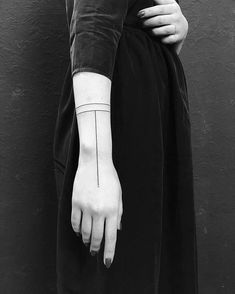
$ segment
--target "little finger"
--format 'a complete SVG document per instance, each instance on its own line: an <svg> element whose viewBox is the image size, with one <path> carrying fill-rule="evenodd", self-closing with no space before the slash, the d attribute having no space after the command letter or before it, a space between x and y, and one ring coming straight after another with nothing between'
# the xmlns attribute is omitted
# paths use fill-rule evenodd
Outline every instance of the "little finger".
<svg viewBox="0 0 235 294"><path fill-rule="evenodd" d="M172 34L174 35L170 35L161 39L162 43L167 44L173 44L178 42L179 38L180 37L176 34Z"/></svg>

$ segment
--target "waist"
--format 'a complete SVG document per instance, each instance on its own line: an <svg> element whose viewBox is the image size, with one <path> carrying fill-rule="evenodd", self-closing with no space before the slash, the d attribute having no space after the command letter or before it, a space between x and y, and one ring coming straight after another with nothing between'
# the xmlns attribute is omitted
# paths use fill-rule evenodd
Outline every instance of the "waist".
<svg viewBox="0 0 235 294"><path fill-rule="evenodd" d="M124 31L125 29L128 30L138 31L145 32L143 27L142 26L140 22L137 22L132 24L124 23L123 26Z"/></svg>
<svg viewBox="0 0 235 294"><path fill-rule="evenodd" d="M152 35L149 31L150 29L142 27L141 23L129 24L124 23L123 26L123 31L126 32L124 31L131 33L131 34L135 33L139 35L141 39L142 37L146 38L151 42L152 42L164 45L161 43L161 39L156 36Z"/></svg>

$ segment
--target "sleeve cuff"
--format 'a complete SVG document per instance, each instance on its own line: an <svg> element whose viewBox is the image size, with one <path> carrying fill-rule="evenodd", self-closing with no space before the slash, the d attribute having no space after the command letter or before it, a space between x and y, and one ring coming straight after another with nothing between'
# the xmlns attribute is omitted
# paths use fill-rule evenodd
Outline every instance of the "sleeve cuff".
<svg viewBox="0 0 235 294"><path fill-rule="evenodd" d="M72 78L76 73L81 72L91 72L100 74L105 76L111 80L112 82L112 74L106 71L103 71L103 70L92 67L77 67L73 69L72 70L72 74L71 72Z"/></svg>

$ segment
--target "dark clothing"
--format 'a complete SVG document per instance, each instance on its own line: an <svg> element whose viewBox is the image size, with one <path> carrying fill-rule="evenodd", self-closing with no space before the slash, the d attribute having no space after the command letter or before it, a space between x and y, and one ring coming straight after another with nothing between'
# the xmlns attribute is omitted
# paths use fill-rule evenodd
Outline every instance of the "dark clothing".
<svg viewBox="0 0 235 294"><path fill-rule="evenodd" d="M165 45L140 27L136 13L141 9L153 5L151 0L67 0L66 5L70 36L71 59L65 78L59 105L54 141L54 159L58 198L57 276L58 294L198 294L197 285L197 255L193 184L193 176L189 109L185 77L180 59L170 46ZM79 136L77 127L72 80L72 75L79 71L91 71L105 75L112 80L111 101L111 121L113 148L113 161L119 176L122 189L123 204L122 231L118 231L118 235L114 260L109 270L103 263L103 244L98 256L91 256L80 238L76 236L71 225L71 202L73 183L77 167L79 154Z"/></svg>

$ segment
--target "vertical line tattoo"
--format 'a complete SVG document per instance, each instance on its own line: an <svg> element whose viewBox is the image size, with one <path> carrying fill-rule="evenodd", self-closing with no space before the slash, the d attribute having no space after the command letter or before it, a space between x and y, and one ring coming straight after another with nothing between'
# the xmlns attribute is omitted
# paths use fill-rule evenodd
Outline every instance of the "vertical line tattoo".
<svg viewBox="0 0 235 294"><path fill-rule="evenodd" d="M96 114L96 110L94 111L95 115L95 127L96 143L96 156L97 172L97 184L99 188L99 174L98 159L98 145L97 130L97 121Z"/></svg>
<svg viewBox="0 0 235 294"><path fill-rule="evenodd" d="M75 107L76 114L79 115L79 114L89 112L94 111L95 127L95 136L96 154L96 161L97 169L96 167L97 173L97 186L100 187L99 168L99 158L98 139L98 129L97 124L98 126L97 117L97 112L100 111L106 112L110 112L110 104L108 103L96 102L98 103L87 103L80 105L77 107ZM95 106L95 110L94 108ZM85 107L85 111L84 109Z"/></svg>

